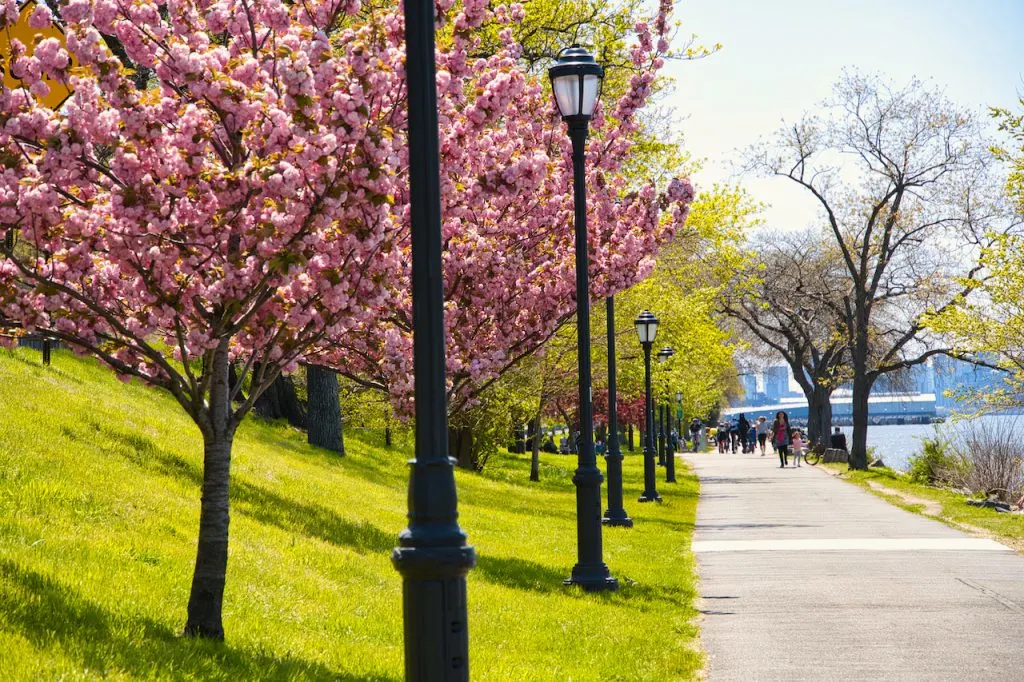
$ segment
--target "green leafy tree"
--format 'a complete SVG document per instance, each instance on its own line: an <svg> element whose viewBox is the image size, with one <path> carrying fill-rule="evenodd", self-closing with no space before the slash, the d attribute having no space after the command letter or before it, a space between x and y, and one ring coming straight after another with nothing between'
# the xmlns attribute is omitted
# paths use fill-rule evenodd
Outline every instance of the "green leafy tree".
<svg viewBox="0 0 1024 682"><path fill-rule="evenodd" d="M851 468L867 468L868 399L878 378L916 365L949 350L929 334L925 317L957 306L986 276L975 258L1014 226L992 189L992 157L986 149L975 117L917 81L899 88L876 77L853 73L842 76L822 111L806 115L799 123L787 126L750 154L751 167L769 176L783 178L799 187L818 205L822 225L840 251L850 284L843 300L843 327L852 368L853 435L851 447Z"/></svg>
<svg viewBox="0 0 1024 682"><path fill-rule="evenodd" d="M991 109L992 115L999 123L999 130L1005 134L1008 146L996 146L993 150L998 158L1008 163L1011 169L1007 182L1007 191L1009 195L1016 203L1020 211L1024 213L1024 96L1019 101L1021 109L1015 112L1009 109L995 107Z"/></svg>

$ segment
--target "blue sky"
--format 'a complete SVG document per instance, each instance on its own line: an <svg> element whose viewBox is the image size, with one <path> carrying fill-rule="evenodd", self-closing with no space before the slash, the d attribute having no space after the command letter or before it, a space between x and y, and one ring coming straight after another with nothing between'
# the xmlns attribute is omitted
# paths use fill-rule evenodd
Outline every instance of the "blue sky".
<svg viewBox="0 0 1024 682"><path fill-rule="evenodd" d="M669 65L669 72L676 80L676 90L666 102L680 119L686 147L696 156L709 159L705 169L696 178L699 185L733 179L730 162L740 150L778 128L783 120L792 121L824 99L845 66L883 74L902 84L914 76L941 86L952 101L982 113L988 105L1013 105L1024 90L1024 0L682 0L677 6L676 17L681 20L680 38L694 32L704 44L723 43L722 51L706 59ZM765 215L769 225L789 229L801 228L814 218L814 206L782 180L738 179L759 200L772 205Z"/></svg>

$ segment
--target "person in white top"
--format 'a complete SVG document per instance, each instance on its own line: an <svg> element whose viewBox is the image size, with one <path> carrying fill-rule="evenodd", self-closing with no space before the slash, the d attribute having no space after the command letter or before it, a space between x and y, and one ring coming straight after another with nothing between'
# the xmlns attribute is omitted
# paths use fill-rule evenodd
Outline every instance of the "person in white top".
<svg viewBox="0 0 1024 682"><path fill-rule="evenodd" d="M804 455L806 444L803 440L800 429L795 429L792 434L791 452L796 467L801 467L800 460L803 455Z"/></svg>
<svg viewBox="0 0 1024 682"><path fill-rule="evenodd" d="M756 424L757 441L760 447L761 456L765 456L765 447L770 425L767 421L765 416L760 416Z"/></svg>

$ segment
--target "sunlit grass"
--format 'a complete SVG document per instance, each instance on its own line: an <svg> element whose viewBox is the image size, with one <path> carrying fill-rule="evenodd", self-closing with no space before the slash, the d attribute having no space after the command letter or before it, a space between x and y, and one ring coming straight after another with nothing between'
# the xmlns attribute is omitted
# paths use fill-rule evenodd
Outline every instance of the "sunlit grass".
<svg viewBox="0 0 1024 682"><path fill-rule="evenodd" d="M2 352L0 363L0 679L392 680L402 678L401 582L388 556L404 523L408 450L390 450L349 437L346 459L307 447L303 435L284 426L248 421L236 438L233 465L231 546L225 608L226 645L180 639L197 535L201 445L197 430L167 395L135 384L122 384L96 364L56 352L53 367L42 368L34 351ZM664 505L637 505L642 482L642 459L627 456L625 467L627 509L636 520L636 528L605 530L605 559L624 586L615 594L587 595L561 585L576 559L572 458L545 454L541 485L528 483L529 457L501 454L482 475L458 472L461 522L481 558L469 577L471 669L476 680L669 680L694 678L701 665L693 603L695 580L690 544L698 488L694 476L680 471L678 485L662 485Z"/></svg>

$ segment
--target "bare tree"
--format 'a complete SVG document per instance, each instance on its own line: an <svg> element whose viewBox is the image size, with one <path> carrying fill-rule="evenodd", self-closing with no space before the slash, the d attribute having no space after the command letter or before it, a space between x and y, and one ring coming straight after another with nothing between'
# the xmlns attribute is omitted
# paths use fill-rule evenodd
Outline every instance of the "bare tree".
<svg viewBox="0 0 1024 682"><path fill-rule="evenodd" d="M847 344L842 330L843 320L837 313L849 288L849 281L838 250L819 233L806 231L798 233L765 233L754 238L752 245L757 254L746 271L738 275L723 297L723 311L734 320L755 347L760 346L782 356L808 401L808 438L815 444L828 438L832 417L831 394L847 374Z"/></svg>
<svg viewBox="0 0 1024 682"><path fill-rule="evenodd" d="M818 203L823 221L841 255L851 286L839 309L851 366L854 427L851 451L851 467L867 468L868 399L875 381L880 375L925 362L928 357L950 351L925 331L924 316L959 305L985 274L976 257L979 251L1015 225L1002 204L992 174L993 162L975 117L916 80L898 89L877 78L848 72L838 82L821 116L810 116L782 130L751 155L751 167L798 184Z"/></svg>

